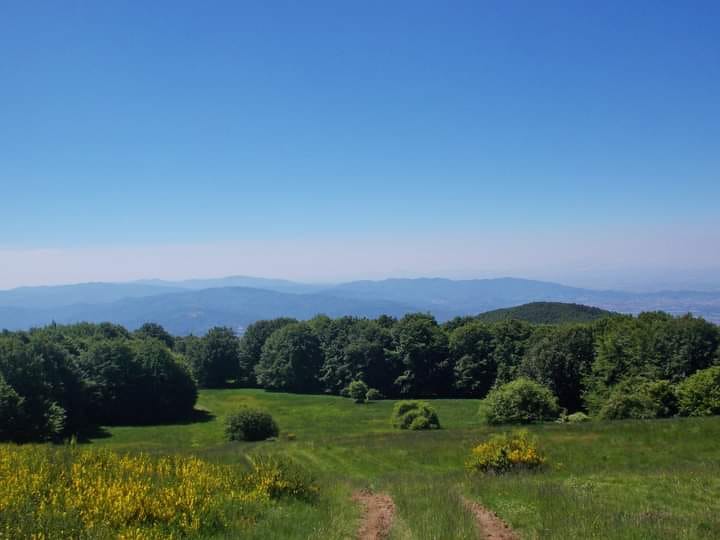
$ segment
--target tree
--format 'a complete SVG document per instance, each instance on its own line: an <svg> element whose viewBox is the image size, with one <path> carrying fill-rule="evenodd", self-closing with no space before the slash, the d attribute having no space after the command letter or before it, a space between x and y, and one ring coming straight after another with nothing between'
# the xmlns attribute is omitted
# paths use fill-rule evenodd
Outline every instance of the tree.
<svg viewBox="0 0 720 540"><path fill-rule="evenodd" d="M678 388L678 397L680 414L686 416L699 416L716 415L720 414L720 365L716 365L704 370L699 371L681 383Z"/></svg>
<svg viewBox="0 0 720 540"><path fill-rule="evenodd" d="M394 346L394 354L402 366L403 372L396 380L395 384L399 387L402 394L421 395L428 395L449 393L452 387L452 366L448 356L448 343L446 335L431 315L423 314L409 314L402 318L395 326L392 331Z"/></svg>
<svg viewBox="0 0 720 540"><path fill-rule="evenodd" d="M492 325L494 339L493 355L494 363L497 367L497 375L496 384L504 384L517 378L518 370L526 351L529 340L533 332L533 326L528 323L516 320L507 320Z"/></svg>
<svg viewBox="0 0 720 540"><path fill-rule="evenodd" d="M162 341L153 338L142 340L135 345L135 352L137 360L143 372L141 394L134 398L143 402L144 412L141 422L148 423L172 421L187 418L192 414L198 395L196 385L189 371Z"/></svg>
<svg viewBox="0 0 720 540"><path fill-rule="evenodd" d="M294 323L285 326L273 332L267 340L263 348L260 362L256 365L256 375L258 383L265 388L275 390L281 390L295 392L314 392L320 390L319 371L323 360L320 342L307 323Z"/></svg>
<svg viewBox="0 0 720 540"><path fill-rule="evenodd" d="M145 409L143 386L147 383L143 379L144 373L141 365L137 360L129 341L122 339L96 341L81 355L78 361L87 390L88 414L91 421L102 424L128 424L141 422L145 415L153 413Z"/></svg>
<svg viewBox="0 0 720 540"><path fill-rule="evenodd" d="M450 333L449 342L449 352L454 364L455 382L455 387L465 394L482 397L487 393L495 381L497 368L493 354L494 346L494 341L491 329L488 325L476 321L472 321L457 327Z"/></svg>
<svg viewBox="0 0 720 540"><path fill-rule="evenodd" d="M0 373L0 441L18 440L23 430L23 425L24 421L23 414L23 403L24 399L5 381L4 377Z"/></svg>
<svg viewBox="0 0 720 540"><path fill-rule="evenodd" d="M275 331L289 324L296 322L296 319L288 318L277 318L270 320L261 320L251 324L248 326L240 339L238 352L239 362L239 366L243 384L247 386L256 386L257 382L255 376L255 366L259 363L262 352L262 348L270 335Z"/></svg>
<svg viewBox="0 0 720 540"><path fill-rule="evenodd" d="M489 424L502 424L519 423L524 424L558 419L560 411L557 399L549 389L532 380L525 378L519 378L511 382L490 391L481 405L480 413Z"/></svg>
<svg viewBox="0 0 720 540"><path fill-rule="evenodd" d="M351 382L348 387L348 393L351 398L358 404L365 403L367 394L369 389L367 385L362 381L357 380Z"/></svg>
<svg viewBox="0 0 720 540"><path fill-rule="evenodd" d="M167 332L160 324L154 323L144 323L139 329L134 332L134 335L140 339L153 338L157 339L164 343L168 348L173 349L175 341L172 335Z"/></svg>
<svg viewBox="0 0 720 540"><path fill-rule="evenodd" d="M199 386L209 388L218 388L226 386L229 379L236 379L240 378L239 367L239 341L232 329L224 327L215 327L210 330L200 341L192 344L186 343L188 361L193 374Z"/></svg>
<svg viewBox="0 0 720 540"><path fill-rule="evenodd" d="M518 372L550 388L558 398L561 407L573 412L581 409L583 404L584 381L590 371L594 358L594 339L592 329L585 325L572 325L574 326L551 327L536 336L523 359Z"/></svg>

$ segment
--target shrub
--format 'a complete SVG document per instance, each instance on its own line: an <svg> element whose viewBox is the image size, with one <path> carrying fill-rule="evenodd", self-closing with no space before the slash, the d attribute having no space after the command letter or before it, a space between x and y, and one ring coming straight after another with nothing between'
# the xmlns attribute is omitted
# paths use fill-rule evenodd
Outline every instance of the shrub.
<svg viewBox="0 0 720 540"><path fill-rule="evenodd" d="M688 416L704 416L720 414L720 366L715 366L699 371L689 377L679 385L678 390L679 411L681 415Z"/></svg>
<svg viewBox="0 0 720 540"><path fill-rule="evenodd" d="M590 421L590 417L583 412L577 412L572 414L571 414L564 417L565 422L570 423L582 423Z"/></svg>
<svg viewBox="0 0 720 540"><path fill-rule="evenodd" d="M229 441L258 441L278 436L279 432L278 426L270 414L261 410L247 407L231 415L227 418L225 431L226 437Z"/></svg>
<svg viewBox="0 0 720 540"><path fill-rule="evenodd" d="M376 401L382 399L382 394L377 389L371 388L367 390L366 396L366 400L369 401Z"/></svg>
<svg viewBox="0 0 720 540"><path fill-rule="evenodd" d="M537 469L545 463L545 459L538 450L535 441L529 438L526 430L509 434L493 435L486 441L476 446L471 450L471 454L466 463L466 469L472 472L501 474L514 470L523 469L528 470Z"/></svg>
<svg viewBox="0 0 720 540"><path fill-rule="evenodd" d="M291 497L308 500L317 494L318 487L309 475L284 458L255 458L248 471L242 464L219 465L188 456L155 456L132 453L123 454L69 446L0 445L0 483L3 493L0 529L2 538L122 538L131 539L200 538L238 538L247 535L247 525L254 522L272 499Z"/></svg>
<svg viewBox="0 0 720 540"><path fill-rule="evenodd" d="M357 380L351 382L348 386L348 394L356 403L360 404L366 402L366 396L368 392L368 387L363 381Z"/></svg>
<svg viewBox="0 0 720 540"><path fill-rule="evenodd" d="M436 412L426 401L404 400L396 403L393 409L392 420L393 426L400 429L423 430L440 428L439 420Z"/></svg>
<svg viewBox="0 0 720 540"><path fill-rule="evenodd" d="M633 378L621 382L612 389L608 398L602 406L598 414L599 418L607 420L618 419L647 419L673 416L677 411L677 399L672 385L667 381L650 381Z"/></svg>
<svg viewBox="0 0 720 540"><path fill-rule="evenodd" d="M527 378L519 378L498 388L492 389L481 405L480 413L489 424L518 423L523 424L558 419L560 412L557 399L549 389Z"/></svg>

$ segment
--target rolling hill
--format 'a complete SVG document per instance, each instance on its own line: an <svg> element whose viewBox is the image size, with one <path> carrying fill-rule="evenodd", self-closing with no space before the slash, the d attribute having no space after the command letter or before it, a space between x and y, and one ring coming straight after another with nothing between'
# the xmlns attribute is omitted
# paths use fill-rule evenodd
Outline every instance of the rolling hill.
<svg viewBox="0 0 720 540"><path fill-rule="evenodd" d="M615 313L595 307L571 303L547 302L534 302L518 306L488 311L477 316L478 320L485 322L498 322L503 320L514 319L540 324L557 324L591 322Z"/></svg>

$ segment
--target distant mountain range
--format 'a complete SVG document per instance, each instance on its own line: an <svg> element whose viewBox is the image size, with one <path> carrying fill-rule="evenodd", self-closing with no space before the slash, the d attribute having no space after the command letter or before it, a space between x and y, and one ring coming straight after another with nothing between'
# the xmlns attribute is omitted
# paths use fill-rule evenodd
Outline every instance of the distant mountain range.
<svg viewBox="0 0 720 540"><path fill-rule="evenodd" d="M675 314L690 312L720 323L720 292L668 291L637 293L576 288L554 283L513 278L470 280L452 280L439 278L393 279L378 281L359 281L333 285L306 284L282 280L236 276L224 278L172 282L151 280L128 283L91 283L61 286L27 287L0 292L0 328L23 329L55 321L59 323L112 321L133 329L148 321L158 322L175 334L202 333L216 324L230 326L240 331L255 320L289 315L303 320L322 312L330 316L348 315L374 317L383 313L396 316L415 311L431 312L442 321L460 315L472 315L533 302L559 302L581 304L618 312L633 313L650 310L662 310Z"/></svg>

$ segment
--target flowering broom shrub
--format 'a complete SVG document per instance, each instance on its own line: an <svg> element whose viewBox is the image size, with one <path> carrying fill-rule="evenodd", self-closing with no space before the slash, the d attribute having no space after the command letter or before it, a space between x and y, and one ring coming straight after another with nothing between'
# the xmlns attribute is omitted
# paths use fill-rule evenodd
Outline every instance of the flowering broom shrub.
<svg viewBox="0 0 720 540"><path fill-rule="evenodd" d="M1 445L0 450L0 485L4 486L0 504L0 539L29 538L40 539L63 538L91 539L102 538L145 539L213 536L231 527L244 527L252 525L267 502L282 497L309 499L319 490L307 475L287 462L279 459L252 461L249 471L242 467L210 464L194 457L153 457L143 454L134 455L84 449Z"/></svg>
<svg viewBox="0 0 720 540"><path fill-rule="evenodd" d="M494 435L487 440L473 448L470 456L466 462L466 469L472 472L502 474L514 470L523 469L528 470L537 469L545 463L545 459L537 448L536 444L528 435L526 431L520 431L510 434Z"/></svg>

